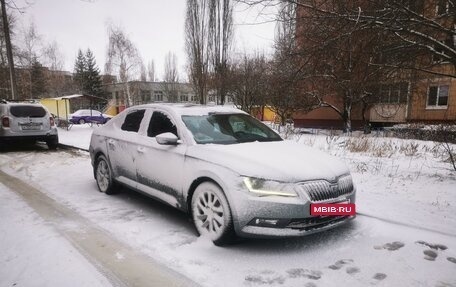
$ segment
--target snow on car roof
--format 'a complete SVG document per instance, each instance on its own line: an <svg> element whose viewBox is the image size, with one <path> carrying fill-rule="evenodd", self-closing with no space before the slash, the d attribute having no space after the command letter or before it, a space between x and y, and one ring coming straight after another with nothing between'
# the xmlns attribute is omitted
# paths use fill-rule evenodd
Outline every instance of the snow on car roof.
<svg viewBox="0 0 456 287"><path fill-rule="evenodd" d="M232 106L209 105L189 104L181 104L161 103L159 104L149 104L138 106L133 107L136 108L142 107L147 108L160 108L167 111L175 113L179 115L207 115L211 113L245 113L245 112Z"/></svg>

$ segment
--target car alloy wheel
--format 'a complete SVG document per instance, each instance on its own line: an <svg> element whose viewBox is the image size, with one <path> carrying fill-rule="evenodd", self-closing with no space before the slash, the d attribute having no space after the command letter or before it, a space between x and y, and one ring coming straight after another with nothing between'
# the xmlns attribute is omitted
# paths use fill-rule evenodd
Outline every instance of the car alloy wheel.
<svg viewBox="0 0 456 287"><path fill-rule="evenodd" d="M97 160L95 174L97 185L100 191L107 194L111 194L115 193L115 189L116 187L114 181L113 183L112 173L109 165L105 157L104 156L100 156Z"/></svg>
<svg viewBox="0 0 456 287"><path fill-rule="evenodd" d="M79 124L85 124L85 120L81 118L79 121Z"/></svg>
<svg viewBox="0 0 456 287"><path fill-rule="evenodd" d="M215 245L224 245L230 243L234 237L234 232L231 211L227 200L221 189L213 183L209 182L204 182L197 187L193 195L191 205L193 220L196 228L200 235L209 237L213 241Z"/></svg>

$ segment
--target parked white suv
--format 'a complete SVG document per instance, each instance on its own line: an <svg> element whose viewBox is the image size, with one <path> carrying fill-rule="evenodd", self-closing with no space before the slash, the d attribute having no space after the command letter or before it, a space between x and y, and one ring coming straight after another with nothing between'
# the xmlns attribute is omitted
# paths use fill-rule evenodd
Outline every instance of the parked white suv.
<svg viewBox="0 0 456 287"><path fill-rule="evenodd" d="M24 141L31 142L42 141L46 143L50 149L56 149L58 142L58 133L53 118L46 108L43 105L35 103L18 103L8 102L4 100L0 100L0 143L15 141Z"/></svg>

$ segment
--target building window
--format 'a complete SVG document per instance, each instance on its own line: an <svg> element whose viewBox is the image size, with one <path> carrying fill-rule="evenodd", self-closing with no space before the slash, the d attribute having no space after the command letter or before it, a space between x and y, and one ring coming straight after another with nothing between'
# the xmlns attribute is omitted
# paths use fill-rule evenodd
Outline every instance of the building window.
<svg viewBox="0 0 456 287"><path fill-rule="evenodd" d="M188 100L188 95L186 94L182 94L180 97L180 101L183 102L187 102Z"/></svg>
<svg viewBox="0 0 456 287"><path fill-rule="evenodd" d="M386 85L382 85L380 91L379 103L394 104L398 104L396 103L402 104L407 103L408 87L408 83L404 82L400 83Z"/></svg>
<svg viewBox="0 0 456 287"><path fill-rule="evenodd" d="M163 101L163 92L161 91L154 91L154 100L157 101Z"/></svg>
<svg viewBox="0 0 456 287"><path fill-rule="evenodd" d="M194 102L198 102L198 97L196 96L191 96L191 101Z"/></svg>
<svg viewBox="0 0 456 287"><path fill-rule="evenodd" d="M438 108L447 107L448 103L449 89L449 85L440 85L436 86L430 86L428 92L427 107L430 108Z"/></svg>

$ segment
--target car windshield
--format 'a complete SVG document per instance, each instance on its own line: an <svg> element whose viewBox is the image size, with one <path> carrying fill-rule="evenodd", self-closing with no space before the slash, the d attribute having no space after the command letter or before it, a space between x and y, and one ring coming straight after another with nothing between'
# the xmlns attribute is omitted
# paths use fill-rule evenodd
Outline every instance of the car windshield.
<svg viewBox="0 0 456 287"><path fill-rule="evenodd" d="M195 140L199 144L229 144L249 142L260 141L258 142L277 141L282 141L281 137L268 127L251 116L244 114L211 114L207 115L200 115L196 116L192 115L183 115L182 119L186 126L191 132Z"/></svg>
<svg viewBox="0 0 456 287"><path fill-rule="evenodd" d="M19 105L15 106L11 106L10 111L11 114L16 117L26 117L39 118L43 117L47 114L46 113L45 109L39 106L25 105Z"/></svg>

